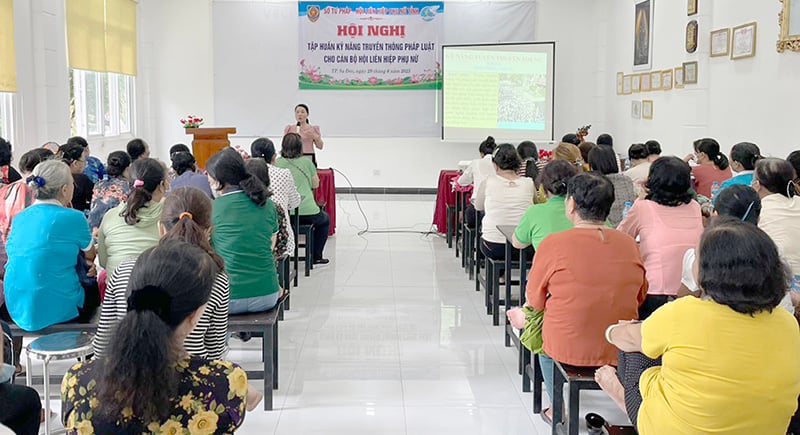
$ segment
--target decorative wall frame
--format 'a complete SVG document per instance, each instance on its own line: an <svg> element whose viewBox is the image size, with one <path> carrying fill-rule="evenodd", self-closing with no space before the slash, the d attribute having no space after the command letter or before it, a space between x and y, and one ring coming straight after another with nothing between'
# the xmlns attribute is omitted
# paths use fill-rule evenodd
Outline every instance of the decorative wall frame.
<svg viewBox="0 0 800 435"><path fill-rule="evenodd" d="M641 76L640 74L633 74L632 77L632 83L631 88L632 92L636 93L640 92Z"/></svg>
<svg viewBox="0 0 800 435"><path fill-rule="evenodd" d="M673 87L673 69L668 69L670 70L666 70L662 71L662 78L661 82L662 86L662 90L671 90Z"/></svg>
<svg viewBox="0 0 800 435"><path fill-rule="evenodd" d="M753 22L734 27L732 31L731 44L731 59L739 59L753 57L756 55L756 47L757 23Z"/></svg>
<svg viewBox="0 0 800 435"><path fill-rule="evenodd" d="M624 90L624 73L619 71L616 75L616 94L618 95L622 95Z"/></svg>
<svg viewBox="0 0 800 435"><path fill-rule="evenodd" d="M640 119L641 117L642 102L638 100L633 100L632 103L631 110L631 114L632 118L636 119Z"/></svg>
<svg viewBox="0 0 800 435"><path fill-rule="evenodd" d="M726 28L713 31L710 34L710 57L717 57L728 56L730 53L730 29Z"/></svg>
<svg viewBox="0 0 800 435"><path fill-rule="evenodd" d="M683 84L696 84L698 81L698 61L693 61L691 62L683 62Z"/></svg>
<svg viewBox="0 0 800 435"><path fill-rule="evenodd" d="M642 73L640 76L640 91L643 92L647 92L651 90L651 85L650 74L646 73Z"/></svg>
<svg viewBox="0 0 800 435"><path fill-rule="evenodd" d="M632 76L630 75L624 75L623 80L623 90L622 94L624 95L628 95L632 93Z"/></svg>
<svg viewBox="0 0 800 435"><path fill-rule="evenodd" d="M641 115L643 119L653 119L653 101L651 100L643 100L641 103Z"/></svg>
<svg viewBox="0 0 800 435"><path fill-rule="evenodd" d="M800 0L779 0L782 4L782 9L779 15L779 23L780 27L777 45L777 51L782 52L786 50L796 51L800 51Z"/></svg>
<svg viewBox="0 0 800 435"><path fill-rule="evenodd" d="M661 81L662 75L662 71L657 71L650 73L650 76L651 88L653 91L662 89L662 85Z"/></svg>
<svg viewBox="0 0 800 435"><path fill-rule="evenodd" d="M687 16L691 16L697 14L698 10L698 0L687 0Z"/></svg>
<svg viewBox="0 0 800 435"><path fill-rule="evenodd" d="M685 42L685 48L687 53L693 53L696 51L698 42L698 24L697 20L691 20L687 25L686 29Z"/></svg>
<svg viewBox="0 0 800 435"><path fill-rule="evenodd" d="M684 71L683 66L678 67L674 68L673 72L674 82L674 88L679 89L683 88L684 86L684 81L683 77L684 75Z"/></svg>
<svg viewBox="0 0 800 435"><path fill-rule="evenodd" d="M654 9L654 4L655 0L635 0L634 29L634 44L633 71L651 70L652 66L652 60Z"/></svg>

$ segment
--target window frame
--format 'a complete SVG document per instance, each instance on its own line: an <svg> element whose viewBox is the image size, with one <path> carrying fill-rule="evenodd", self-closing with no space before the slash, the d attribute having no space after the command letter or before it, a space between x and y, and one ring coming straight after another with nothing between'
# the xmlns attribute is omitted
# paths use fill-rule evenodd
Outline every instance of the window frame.
<svg viewBox="0 0 800 435"><path fill-rule="evenodd" d="M136 125L136 109L135 76L106 72L83 70L71 68L70 90L72 99L70 117L72 134L82 136L91 141L115 139L125 139L135 137ZM97 114L97 129L91 132L89 128L89 114L86 87L88 73L94 75L96 101L94 109ZM124 83L127 90L127 131L121 131L122 123L120 117L123 112L119 93L120 83ZM105 104L108 100L108 108L109 120L107 126L105 118L106 111Z"/></svg>
<svg viewBox="0 0 800 435"><path fill-rule="evenodd" d="M0 92L0 113L8 115L4 117L0 117L0 123L3 123L0 136L13 144L16 142L16 126L15 99L16 93L12 92Z"/></svg>

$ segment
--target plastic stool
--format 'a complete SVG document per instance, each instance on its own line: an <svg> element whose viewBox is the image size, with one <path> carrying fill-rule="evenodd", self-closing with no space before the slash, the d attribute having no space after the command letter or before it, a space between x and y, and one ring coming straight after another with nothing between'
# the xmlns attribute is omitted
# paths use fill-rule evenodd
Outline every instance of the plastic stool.
<svg viewBox="0 0 800 435"><path fill-rule="evenodd" d="M50 382L48 365L52 361L68 360L77 358L81 361L93 353L92 341L93 335L87 332L61 332L39 337L26 346L26 378L27 386L32 387L32 377L31 362L32 358L43 361L43 376L45 408L45 420L44 425L46 434L50 435Z"/></svg>

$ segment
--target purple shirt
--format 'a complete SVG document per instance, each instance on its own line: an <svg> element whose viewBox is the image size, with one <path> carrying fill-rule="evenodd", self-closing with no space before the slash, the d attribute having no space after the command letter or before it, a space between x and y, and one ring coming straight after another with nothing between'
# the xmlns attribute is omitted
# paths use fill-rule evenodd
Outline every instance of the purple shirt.
<svg viewBox="0 0 800 435"><path fill-rule="evenodd" d="M207 194L212 200L213 198L212 192L206 175L190 171L187 171L175 178L171 183L171 190L173 190L182 187L193 187L198 189Z"/></svg>

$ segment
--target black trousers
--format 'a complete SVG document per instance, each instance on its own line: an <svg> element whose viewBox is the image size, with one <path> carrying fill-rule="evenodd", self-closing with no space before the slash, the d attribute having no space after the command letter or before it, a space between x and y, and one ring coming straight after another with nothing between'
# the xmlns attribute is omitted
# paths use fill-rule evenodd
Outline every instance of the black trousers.
<svg viewBox="0 0 800 435"><path fill-rule="evenodd" d="M671 301L675 300L676 296L660 295L647 295L645 300L639 308L638 310L639 316L639 320L644 320L660 307L665 304Z"/></svg>
<svg viewBox="0 0 800 435"><path fill-rule="evenodd" d="M312 161L315 167L319 166L317 164L315 153L304 153L303 155L310 158Z"/></svg>
<svg viewBox="0 0 800 435"><path fill-rule="evenodd" d="M484 256L493 260L505 260L505 243L496 243L487 241L481 238L480 243L480 250Z"/></svg>
<svg viewBox="0 0 800 435"><path fill-rule="evenodd" d="M299 218L300 224L306 225L309 224L314 224L313 237L313 259L318 260L323 258L323 252L328 236L330 225L330 219L328 215L323 209L317 215L301 215Z"/></svg>
<svg viewBox="0 0 800 435"><path fill-rule="evenodd" d="M641 353L628 353L620 351L618 354L618 362L617 375L620 382L624 386L626 411L635 428L637 426L638 412L643 400L639 387L639 383L641 375L646 369L653 367L659 366L663 363L661 358L653 359L647 357Z"/></svg>
<svg viewBox="0 0 800 435"><path fill-rule="evenodd" d="M0 384L0 423L10 428L15 434L22 435L37 435L39 430L41 418L42 407L39 395L34 389L20 385L4 384Z"/></svg>

